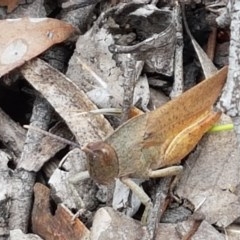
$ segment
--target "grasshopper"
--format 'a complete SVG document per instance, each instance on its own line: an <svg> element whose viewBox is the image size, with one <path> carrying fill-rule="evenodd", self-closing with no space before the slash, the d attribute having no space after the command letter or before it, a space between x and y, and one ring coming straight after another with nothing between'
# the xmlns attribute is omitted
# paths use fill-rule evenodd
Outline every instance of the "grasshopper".
<svg viewBox="0 0 240 240"><path fill-rule="evenodd" d="M105 140L86 144L82 149L86 153L88 170L70 178L70 183L90 177L98 183L106 185L112 183L117 177L134 192L145 206L145 210L142 217L142 223L146 224L148 219L149 212L152 206L151 200L141 187L138 186L131 178L145 179L176 175L182 171L182 166L178 165L184 157L190 153L200 140L205 133L217 122L222 113L213 110L213 105L216 101L225 83L228 67L224 67L213 75L173 100L170 101L161 107L155 110L132 118L119 127L109 136ZM72 142L64 141L68 144L72 144ZM36 129L32 127L27 127Z"/></svg>
<svg viewBox="0 0 240 240"><path fill-rule="evenodd" d="M146 224L149 211L152 206L152 202L146 193L136 184L130 178L146 179L155 178L178 174L182 170L182 166L171 166L180 163L183 158L192 151L202 137L213 125L221 117L221 112L214 112L213 106L223 87L227 76L227 67L224 67L214 75L203 81L180 96L170 101L163 106L153 111L135 117L129 120L122 125L103 141L86 144L82 149L87 154L88 170L89 174L92 179L101 184L108 184L114 181L117 177L134 192L145 206L145 210L142 217L142 222Z"/></svg>

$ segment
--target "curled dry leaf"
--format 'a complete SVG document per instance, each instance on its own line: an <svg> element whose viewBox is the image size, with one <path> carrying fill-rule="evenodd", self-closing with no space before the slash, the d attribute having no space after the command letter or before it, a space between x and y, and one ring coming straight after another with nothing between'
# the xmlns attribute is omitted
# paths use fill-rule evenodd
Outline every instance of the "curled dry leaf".
<svg viewBox="0 0 240 240"><path fill-rule="evenodd" d="M67 39L75 30L73 26L62 21L54 19L46 18L18 18L20 19L9 20L1 20L0 25L1 33L0 40L0 77L5 74L17 67L21 65L25 62L35 57L53 45L61 42Z"/></svg>
<svg viewBox="0 0 240 240"><path fill-rule="evenodd" d="M68 240L66 239L79 240L89 239L89 231L79 219L76 219L72 225L71 222L74 215L63 205L58 205L55 214L53 215L50 210L50 190L42 184L38 183L34 186L34 194L35 198L33 207L32 218L32 231L47 240L55 239Z"/></svg>
<svg viewBox="0 0 240 240"><path fill-rule="evenodd" d="M151 5L144 6L140 3L130 2L129 3L117 6L117 8L112 8L102 14L90 30L83 35L79 36L74 54L70 61L67 76L85 91L91 100L100 108L118 107L122 107L123 97L127 88L132 90L133 86L128 82L128 76L132 74L129 78L133 80L134 84L134 95L133 104L141 103L142 109L146 110L149 99L149 90L147 77L140 77L144 61L144 68L149 72L157 72L171 76L173 71L173 61L175 41L175 30L171 11L163 11ZM135 67L130 67L135 60L137 61Z"/></svg>
<svg viewBox="0 0 240 240"><path fill-rule="evenodd" d="M9 13L13 11L18 5L18 2L20 1L16 0L0 0L0 6L7 6L7 12Z"/></svg>

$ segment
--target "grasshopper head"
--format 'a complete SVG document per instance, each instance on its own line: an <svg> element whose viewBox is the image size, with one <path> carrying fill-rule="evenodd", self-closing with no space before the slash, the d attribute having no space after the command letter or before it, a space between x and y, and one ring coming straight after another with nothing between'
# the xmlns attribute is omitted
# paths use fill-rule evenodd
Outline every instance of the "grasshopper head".
<svg viewBox="0 0 240 240"><path fill-rule="evenodd" d="M101 141L99 142L89 143L82 148L82 150L86 153L88 162L88 170L90 175L92 179L101 184L107 184L113 182L116 177L118 176L119 168L118 162L118 158L114 149L108 144Z"/></svg>

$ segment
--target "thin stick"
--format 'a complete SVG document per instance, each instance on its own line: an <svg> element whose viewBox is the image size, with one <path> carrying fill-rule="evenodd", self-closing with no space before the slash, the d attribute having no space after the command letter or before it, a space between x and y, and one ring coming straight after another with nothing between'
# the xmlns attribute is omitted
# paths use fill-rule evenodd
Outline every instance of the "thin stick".
<svg viewBox="0 0 240 240"><path fill-rule="evenodd" d="M159 222L169 203L169 200L167 199L170 186L171 182L171 177L166 177L168 178L164 178L159 181L158 182L156 189L155 202L153 207L150 212L149 219L148 218L147 232L146 236L144 236L142 240L153 239L155 239L158 226Z"/></svg>
<svg viewBox="0 0 240 240"><path fill-rule="evenodd" d="M175 61L174 72L174 81L172 90L170 94L170 96L172 99L182 94L183 92L183 80L184 82L183 75L183 30L182 25L181 8L176 0L176 5L174 8L174 16L176 28L176 41L175 58L174 63Z"/></svg>

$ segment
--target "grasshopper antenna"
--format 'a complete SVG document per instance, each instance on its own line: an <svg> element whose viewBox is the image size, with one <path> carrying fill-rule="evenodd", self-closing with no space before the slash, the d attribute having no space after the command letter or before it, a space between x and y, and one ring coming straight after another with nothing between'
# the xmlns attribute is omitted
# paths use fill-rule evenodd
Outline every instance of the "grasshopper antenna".
<svg viewBox="0 0 240 240"><path fill-rule="evenodd" d="M41 129L37 127L28 125L24 125L23 127L27 129L33 130L42 134L46 136L48 136L52 138L60 141L66 144L76 147L81 148L81 146L79 144L64 138L51 133Z"/></svg>

